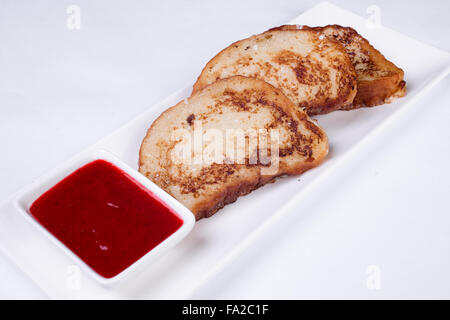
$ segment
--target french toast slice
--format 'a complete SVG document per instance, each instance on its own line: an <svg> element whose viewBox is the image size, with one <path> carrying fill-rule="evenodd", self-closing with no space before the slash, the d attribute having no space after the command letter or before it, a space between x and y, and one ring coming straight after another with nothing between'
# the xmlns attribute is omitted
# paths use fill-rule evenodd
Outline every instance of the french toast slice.
<svg viewBox="0 0 450 320"><path fill-rule="evenodd" d="M287 31L279 30L271 30L234 43L223 50L207 63L197 80L193 88L194 93L217 80L235 75L239 75L261 79L280 89L289 99L310 115L327 113L346 105L351 104L356 94L356 74L352 63L345 49L338 41L319 36L316 31L292 29Z"/></svg>
<svg viewBox="0 0 450 320"><path fill-rule="evenodd" d="M194 213L197 220L212 215L225 205L282 175L296 175L316 166L322 162L328 151L328 140L323 130L317 125L279 90L264 81L240 76L234 76L229 78L219 80L195 93L189 98L166 110L153 122L142 142L139 159L139 171L174 197Z"/></svg>
<svg viewBox="0 0 450 320"><path fill-rule="evenodd" d="M340 107L345 110L354 109L362 107L371 107L392 102L395 98L402 97L406 94L406 83L404 80L404 71L388 60L363 37L357 31L350 27L345 27L338 25L329 25L322 27L314 27L302 26L302 29L315 31L328 38L339 41L345 48L355 68L357 76L357 92L353 103ZM279 30L287 30L298 29L298 26L287 25L274 29Z"/></svg>

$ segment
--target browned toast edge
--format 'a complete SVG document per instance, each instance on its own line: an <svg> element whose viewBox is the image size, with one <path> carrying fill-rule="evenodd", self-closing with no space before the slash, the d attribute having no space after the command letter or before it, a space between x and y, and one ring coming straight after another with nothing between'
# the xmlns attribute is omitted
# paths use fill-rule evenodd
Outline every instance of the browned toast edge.
<svg viewBox="0 0 450 320"><path fill-rule="evenodd" d="M346 106L352 103L357 94L357 80L353 65L349 57L347 62L346 60L346 67L354 72L349 73L346 80L348 84L343 88L339 87L340 92L336 98L329 99L324 103L313 105L308 105L308 109L306 111L308 115L312 115L325 114L337 110L342 106ZM200 80L210 65L215 63L220 58L224 51L231 47L240 45L241 42L245 41L251 37L249 37L232 43L218 53L211 59L210 59L202 70L193 87L191 95L202 89L207 85ZM293 26L286 25L267 30L261 34L273 31L278 31L293 30L304 31ZM345 48L340 42L333 39L327 39L336 44L344 52L346 52Z"/></svg>
<svg viewBox="0 0 450 320"><path fill-rule="evenodd" d="M263 83L277 92L279 98L283 99L288 106L285 111L295 114L295 118L299 121L305 121L309 124L306 125L317 137L321 141L325 144L324 152L315 154L314 161L304 162L293 170L285 170L275 175L265 176L260 174L254 179L243 181L237 181L234 185L230 186L211 201L205 201L197 203L191 210L194 214L197 220L202 218L211 216L227 204L234 202L241 196L243 196L260 187L270 182L274 181L277 177L285 175L297 175L302 173L321 164L328 154L328 139L326 133L308 117L306 113L297 109L293 103L277 88L261 80L255 79ZM170 109L178 107L183 101L180 102L161 113L153 122L147 131L142 141L144 141L151 132L156 123L162 119L165 112ZM141 170L143 154L143 143L141 143L138 163L140 172L145 175ZM233 77L221 79L201 89L198 94L202 91L213 85L218 81L225 81L231 78L248 78L241 76L233 76Z"/></svg>
<svg viewBox="0 0 450 320"><path fill-rule="evenodd" d="M349 32L354 36L358 37L363 44L377 55L379 59L384 59L384 62L397 71L397 73L391 74L393 75L372 80L357 80L357 92L353 103L342 107L339 109L346 110L350 110L363 107L371 107L381 105L385 103L390 103L394 98L403 97L406 93L406 83L404 80L404 71L389 60L366 39L362 36L353 28L334 24L320 27L316 27L302 26L302 29L309 30L313 30L320 32L329 27L339 29L344 29Z"/></svg>

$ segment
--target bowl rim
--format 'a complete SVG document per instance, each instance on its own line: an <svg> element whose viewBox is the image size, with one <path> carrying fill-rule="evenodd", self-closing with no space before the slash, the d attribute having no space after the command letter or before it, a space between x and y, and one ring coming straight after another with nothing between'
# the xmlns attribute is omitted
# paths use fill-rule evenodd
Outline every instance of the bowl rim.
<svg viewBox="0 0 450 320"><path fill-rule="evenodd" d="M107 150L101 149L95 149L95 150L78 155L52 171L32 183L18 194L14 197L14 205L24 218L36 228L67 255L83 270L98 282L103 285L111 285L122 281L131 275L137 273L155 261L186 237L192 229L195 223L195 218L192 212L162 189L135 169L131 167ZM182 225L173 233L148 252L119 273L111 278L107 278L100 275L62 242L36 220L29 211L31 204L43 194L72 173L83 166L95 160L104 160L112 164L122 170L138 183L148 190L156 197L176 213L179 218L183 221Z"/></svg>

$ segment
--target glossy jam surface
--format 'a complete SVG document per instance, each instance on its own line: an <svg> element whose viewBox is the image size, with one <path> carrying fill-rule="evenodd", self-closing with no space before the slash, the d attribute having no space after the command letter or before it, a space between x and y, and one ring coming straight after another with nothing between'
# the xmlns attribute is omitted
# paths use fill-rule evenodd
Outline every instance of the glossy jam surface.
<svg viewBox="0 0 450 320"><path fill-rule="evenodd" d="M38 222L63 243L95 271L105 278L111 278L118 274L151 250L181 227L183 221L159 199L123 171L114 165L104 160L96 160L78 169L41 196L30 206L30 212Z"/></svg>

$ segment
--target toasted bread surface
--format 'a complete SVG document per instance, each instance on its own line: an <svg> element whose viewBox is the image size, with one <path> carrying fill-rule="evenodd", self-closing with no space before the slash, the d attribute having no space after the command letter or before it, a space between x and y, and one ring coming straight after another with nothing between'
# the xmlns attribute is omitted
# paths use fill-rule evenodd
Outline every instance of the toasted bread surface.
<svg viewBox="0 0 450 320"><path fill-rule="evenodd" d="M217 80L235 75L239 75L261 79L280 89L291 101L311 115L331 112L336 109L352 103L356 93L356 73L345 49L338 41L319 36L316 31L292 29L287 31L279 30L271 30L234 43L223 50L207 63L194 86L193 93L194 93Z"/></svg>
<svg viewBox="0 0 450 320"><path fill-rule="evenodd" d="M210 216L225 205L282 175L299 174L321 163L328 151L328 144L326 134L280 91L264 81L240 76L235 76L217 81L201 90L162 113L151 125L141 145L139 161L139 171L182 203L194 213L197 219ZM266 149L272 158L272 138L275 131L278 135L278 163L271 158L270 163L261 161L261 150ZM181 161L179 151L193 145L197 142L202 148L187 152L193 158ZM234 137L228 141L227 130L243 132L244 143L240 145ZM221 146L214 161L206 159L213 146ZM256 140L251 140L250 132L266 132L267 144L263 143L264 138L260 134ZM229 156L244 150L243 162ZM188 135L181 139L173 133L181 131ZM217 134L225 138L223 141L217 138Z"/></svg>
<svg viewBox="0 0 450 320"><path fill-rule="evenodd" d="M370 107L392 102L391 101L406 94L406 83L404 80L404 71L388 60L363 37L356 31L352 28L338 25L329 25L322 27L314 27L302 26L303 29L315 31L322 35L340 42L345 48L355 68L357 76L357 93L353 103L341 107L341 109L353 109L363 107ZM290 30L296 26L283 26L284 30Z"/></svg>

